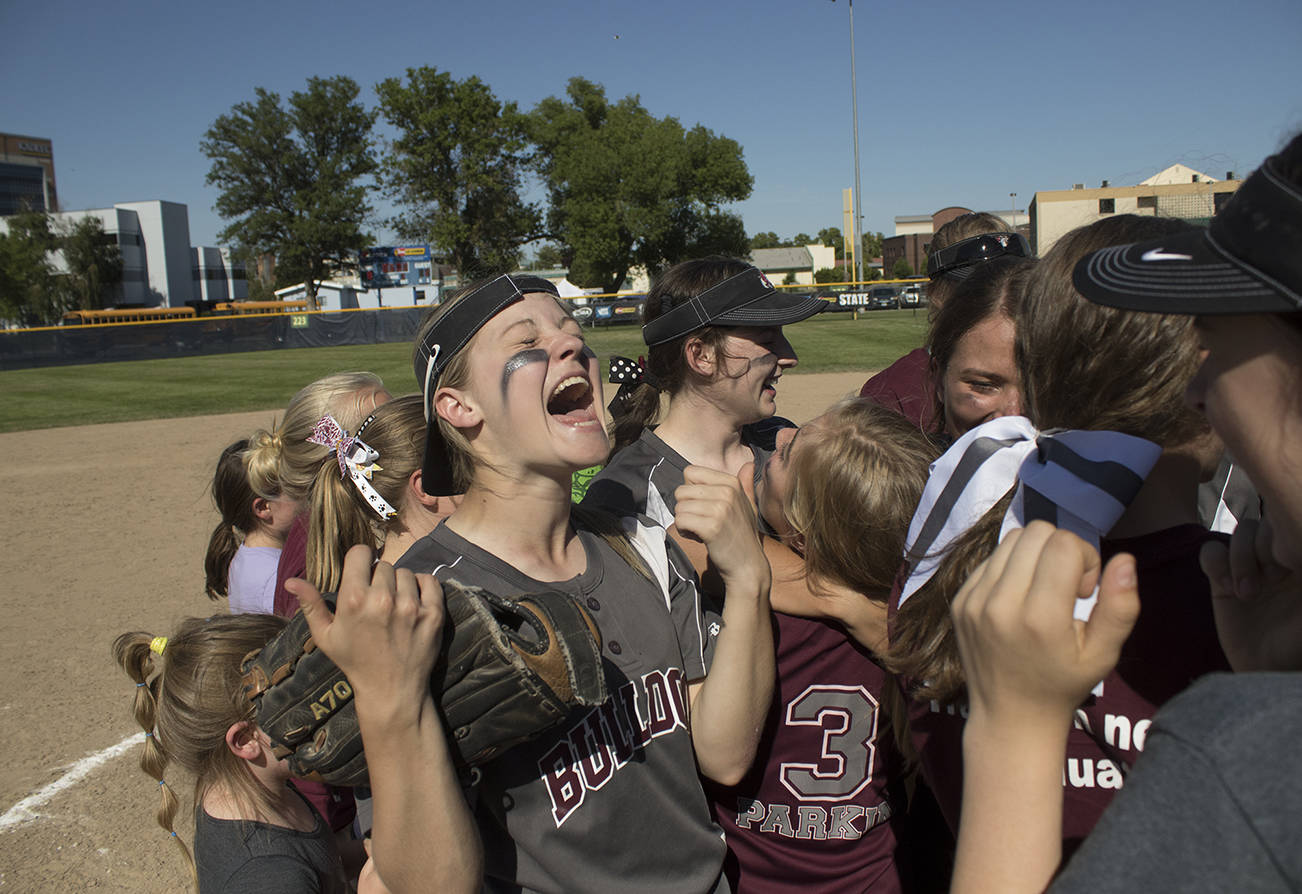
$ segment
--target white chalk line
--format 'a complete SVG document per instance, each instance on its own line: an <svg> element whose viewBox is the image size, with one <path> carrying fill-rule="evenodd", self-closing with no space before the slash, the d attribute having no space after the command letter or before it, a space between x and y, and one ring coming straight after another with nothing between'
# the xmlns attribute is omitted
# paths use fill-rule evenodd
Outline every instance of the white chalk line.
<svg viewBox="0 0 1302 894"><path fill-rule="evenodd" d="M16 827L42 817L36 810L49 801L56 795L78 783L98 767L141 743L141 734L137 732L128 736L117 744L90 755L72 764L64 775L15 804L0 817L0 832L9 831Z"/></svg>

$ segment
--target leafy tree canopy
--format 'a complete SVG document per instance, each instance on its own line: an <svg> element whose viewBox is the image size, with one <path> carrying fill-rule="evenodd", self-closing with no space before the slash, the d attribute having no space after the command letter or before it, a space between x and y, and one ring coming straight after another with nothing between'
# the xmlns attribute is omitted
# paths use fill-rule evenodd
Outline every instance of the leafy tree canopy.
<svg viewBox="0 0 1302 894"><path fill-rule="evenodd" d="M815 244L815 240L806 233L797 233L792 239L790 244L801 247L806 246L811 244Z"/></svg>
<svg viewBox="0 0 1302 894"><path fill-rule="evenodd" d="M121 253L115 238L106 232L99 218L89 216L80 219L63 234L60 242L68 272L63 279L72 303L85 310L101 308L113 302L122 279L123 267Z"/></svg>
<svg viewBox="0 0 1302 894"><path fill-rule="evenodd" d="M386 190L405 210L392 224L403 238L430 241L464 276L475 277L510 269L519 261L520 247L540 236L541 211L522 199L522 175L530 158L525 133L526 120L514 103L500 103L487 85L474 75L458 82L447 73L428 66L408 69L406 79L388 78L376 86L383 117L399 131L384 162Z"/></svg>
<svg viewBox="0 0 1302 894"><path fill-rule="evenodd" d="M758 232L750 238L749 244L751 249L764 249L782 247L785 243L774 231Z"/></svg>
<svg viewBox="0 0 1302 894"><path fill-rule="evenodd" d="M861 239L865 259L880 257L882 253L882 244L884 237L883 233L879 232L874 233L870 232L866 232L862 234Z"/></svg>
<svg viewBox="0 0 1302 894"><path fill-rule="evenodd" d="M24 326L37 326L56 323L65 309L65 301L56 286L54 272L46 254L58 247L57 237L52 229L49 216L39 211L26 211L6 218L7 232L0 232L0 319Z"/></svg>
<svg viewBox="0 0 1302 894"><path fill-rule="evenodd" d="M818 234L818 240L821 244L835 249L835 259L840 260L844 257L845 251L845 241L841 231L836 227L828 227L820 230Z"/></svg>
<svg viewBox="0 0 1302 894"><path fill-rule="evenodd" d="M687 130L673 117L655 118L634 94L611 104L602 86L577 76L569 81L565 98L550 97L540 102L530 114L530 135L538 150L534 165L549 195L548 235L560 243L570 266L570 278L577 284L614 292L634 266L643 265L652 275L677 261L712 253L745 255L748 245L741 219L720 206L749 197L753 184L739 144L700 125Z"/></svg>
<svg viewBox="0 0 1302 894"><path fill-rule="evenodd" d="M842 282L846 281L846 274L843 268L835 267L830 268L821 268L814 273L814 282L820 284Z"/></svg>
<svg viewBox="0 0 1302 894"><path fill-rule="evenodd" d="M894 278L902 278L911 277L914 271L910 263L904 257L900 257L893 263L892 271Z"/></svg>
<svg viewBox="0 0 1302 894"><path fill-rule="evenodd" d="M352 264L354 251L370 240L362 229L372 210L366 199L366 183L377 167L371 136L376 114L358 102L359 88L352 79L340 76L308 79L307 90L293 93L286 108L277 94L256 87L254 101L238 103L208 129L200 146L212 162L206 182L221 189L215 210L231 223L218 235L223 242L240 244L256 252L272 252L280 263L305 270L310 300L316 301L316 282L326 274L328 261L344 267Z"/></svg>

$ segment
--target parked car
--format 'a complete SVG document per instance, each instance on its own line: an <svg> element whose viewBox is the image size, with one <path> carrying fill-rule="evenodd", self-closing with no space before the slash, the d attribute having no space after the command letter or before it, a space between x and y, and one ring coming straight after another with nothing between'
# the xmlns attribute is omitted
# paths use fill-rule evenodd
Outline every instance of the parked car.
<svg viewBox="0 0 1302 894"><path fill-rule="evenodd" d="M868 309L898 309L900 305L900 298L895 286L878 286L870 289L867 305Z"/></svg>
<svg viewBox="0 0 1302 894"><path fill-rule="evenodd" d="M920 285L909 285L904 288L900 295L900 306L914 308L919 306L922 302L922 290Z"/></svg>

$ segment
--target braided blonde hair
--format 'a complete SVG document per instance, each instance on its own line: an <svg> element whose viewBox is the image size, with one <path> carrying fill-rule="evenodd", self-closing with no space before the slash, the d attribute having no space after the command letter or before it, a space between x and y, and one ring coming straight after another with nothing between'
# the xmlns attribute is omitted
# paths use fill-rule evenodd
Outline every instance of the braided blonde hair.
<svg viewBox="0 0 1302 894"><path fill-rule="evenodd" d="M265 646L285 625L285 619L264 614L240 614L186 619L171 637L164 638L141 632L122 633L113 644L114 659L136 685L132 714L146 733L140 763L142 770L158 782L161 797L155 819L177 844L197 890L197 871L191 851L173 829L180 800L163 776L169 763L174 761L196 777L195 804L201 804L206 790L219 783L229 790L238 807L251 818L271 814L272 796L254 777L243 760L231 753L225 741L226 731L235 723L254 720L254 709L243 693L240 666L246 655Z"/></svg>

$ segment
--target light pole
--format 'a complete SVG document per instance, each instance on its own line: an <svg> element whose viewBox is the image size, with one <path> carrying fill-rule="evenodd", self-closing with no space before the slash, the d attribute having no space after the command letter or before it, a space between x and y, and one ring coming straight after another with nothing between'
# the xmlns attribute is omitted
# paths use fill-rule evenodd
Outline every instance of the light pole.
<svg viewBox="0 0 1302 894"><path fill-rule="evenodd" d="M1009 196L1010 196L1011 211L1009 225L1013 232L1017 232L1017 227L1015 218L1016 214L1016 203L1015 201L1017 193L1015 192L1010 192Z"/></svg>
<svg viewBox="0 0 1302 894"><path fill-rule="evenodd" d="M848 0L849 12L852 101L853 148L854 154L854 218L852 224L852 235L856 261L856 283L863 283L863 252L859 146L859 126L857 106L857 81L856 77L853 14L853 0Z"/></svg>
<svg viewBox="0 0 1302 894"><path fill-rule="evenodd" d="M851 52L852 112L855 174L855 206L854 235L856 250L856 278L858 283L863 283L863 252L861 197L859 147L859 123L857 105L857 83L855 69L855 58L853 12L853 0L848 0Z"/></svg>

